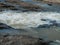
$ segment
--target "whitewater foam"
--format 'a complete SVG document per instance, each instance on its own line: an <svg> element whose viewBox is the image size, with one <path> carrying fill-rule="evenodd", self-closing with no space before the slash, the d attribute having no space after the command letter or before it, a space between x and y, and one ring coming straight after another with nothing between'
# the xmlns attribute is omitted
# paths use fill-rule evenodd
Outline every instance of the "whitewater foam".
<svg viewBox="0 0 60 45"><path fill-rule="evenodd" d="M47 25L53 24L49 22L52 20L53 22L54 20L58 23L60 23L60 13L54 12L21 12L9 11L2 11L4 12L0 12L0 22L7 24L10 26L12 26L14 28L21 28L21 29L33 27L38 27L40 25L49 24ZM43 19L49 19L45 21L40 20Z"/></svg>
<svg viewBox="0 0 60 45"><path fill-rule="evenodd" d="M52 45L60 45L60 40L57 40L51 43L49 44Z"/></svg>

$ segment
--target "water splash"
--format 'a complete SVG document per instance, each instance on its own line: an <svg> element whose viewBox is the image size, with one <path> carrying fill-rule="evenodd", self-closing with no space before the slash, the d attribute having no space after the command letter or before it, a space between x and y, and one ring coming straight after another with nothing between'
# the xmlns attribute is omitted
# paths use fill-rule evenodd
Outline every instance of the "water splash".
<svg viewBox="0 0 60 45"><path fill-rule="evenodd" d="M15 28L22 28L23 29L24 28L37 27L40 25L49 24L47 25L54 24L50 22L55 20L57 23L60 23L60 13L54 12L21 12L9 11L2 11L4 12L0 12L0 22L3 23L7 24ZM40 20L42 19L46 19L46 21Z"/></svg>

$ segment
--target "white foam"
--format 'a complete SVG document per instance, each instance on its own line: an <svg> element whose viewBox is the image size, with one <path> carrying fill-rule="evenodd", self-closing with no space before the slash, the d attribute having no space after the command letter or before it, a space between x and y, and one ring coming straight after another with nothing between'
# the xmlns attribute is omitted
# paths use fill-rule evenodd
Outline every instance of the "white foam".
<svg viewBox="0 0 60 45"><path fill-rule="evenodd" d="M18 13L13 11L2 11L4 12L0 12L0 22L7 24L15 28L23 28L34 27L38 27L39 25L48 24L52 24L48 21L43 21L40 19L45 19L56 20L59 24L60 22L60 13L52 12L22 12Z"/></svg>
<svg viewBox="0 0 60 45"><path fill-rule="evenodd" d="M57 40L51 43L49 44L52 45L60 45L60 40Z"/></svg>
<svg viewBox="0 0 60 45"><path fill-rule="evenodd" d="M54 41L60 43L60 40L59 40Z"/></svg>

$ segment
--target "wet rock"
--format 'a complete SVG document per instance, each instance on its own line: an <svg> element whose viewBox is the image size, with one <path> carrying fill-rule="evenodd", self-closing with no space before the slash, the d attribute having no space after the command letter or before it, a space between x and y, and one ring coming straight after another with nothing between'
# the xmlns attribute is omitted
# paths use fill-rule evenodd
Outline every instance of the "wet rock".
<svg viewBox="0 0 60 45"><path fill-rule="evenodd" d="M60 4L60 0L32 0L34 1L38 2L36 1L40 2L43 1L41 2L52 4Z"/></svg>
<svg viewBox="0 0 60 45"><path fill-rule="evenodd" d="M7 4L2 6L10 9L16 10L16 9L20 9L21 7L25 9L27 9L31 11L35 11L40 10L38 11L44 10L43 7L33 4L30 3L17 0L5 0L5 4ZM9 6L7 6L8 3ZM1 7L1 6L0 5L0 7ZM17 7L18 8L16 8L16 7ZM13 8L14 8L14 9L13 9Z"/></svg>
<svg viewBox="0 0 60 45"><path fill-rule="evenodd" d="M52 4L47 4L50 6L52 6Z"/></svg>
<svg viewBox="0 0 60 45"><path fill-rule="evenodd" d="M46 24L42 25L40 25L36 28L50 28L50 25Z"/></svg>
<svg viewBox="0 0 60 45"><path fill-rule="evenodd" d="M60 4L60 0L44 0L44 2L50 3L59 4Z"/></svg>
<svg viewBox="0 0 60 45"><path fill-rule="evenodd" d="M53 24L50 26L53 26L60 27L60 23L58 23L54 20L55 21L51 21L49 22Z"/></svg>
<svg viewBox="0 0 60 45"><path fill-rule="evenodd" d="M11 29L9 28L13 29L13 28L3 23L0 23L0 29Z"/></svg>
<svg viewBox="0 0 60 45"><path fill-rule="evenodd" d="M3 4L5 3L0 3L0 10L6 9L17 10L18 10L18 9L11 5Z"/></svg>
<svg viewBox="0 0 60 45"><path fill-rule="evenodd" d="M47 19L40 19L43 21L47 21Z"/></svg>

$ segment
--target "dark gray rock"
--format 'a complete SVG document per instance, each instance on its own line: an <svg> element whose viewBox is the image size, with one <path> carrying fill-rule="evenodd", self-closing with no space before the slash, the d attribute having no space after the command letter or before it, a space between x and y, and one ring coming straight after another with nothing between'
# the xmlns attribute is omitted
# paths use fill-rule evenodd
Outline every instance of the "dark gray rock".
<svg viewBox="0 0 60 45"><path fill-rule="evenodd" d="M50 25L46 24L42 25L40 25L36 28L50 28Z"/></svg>
<svg viewBox="0 0 60 45"><path fill-rule="evenodd" d="M0 29L13 29L13 28L7 25L8 24L0 23Z"/></svg>

